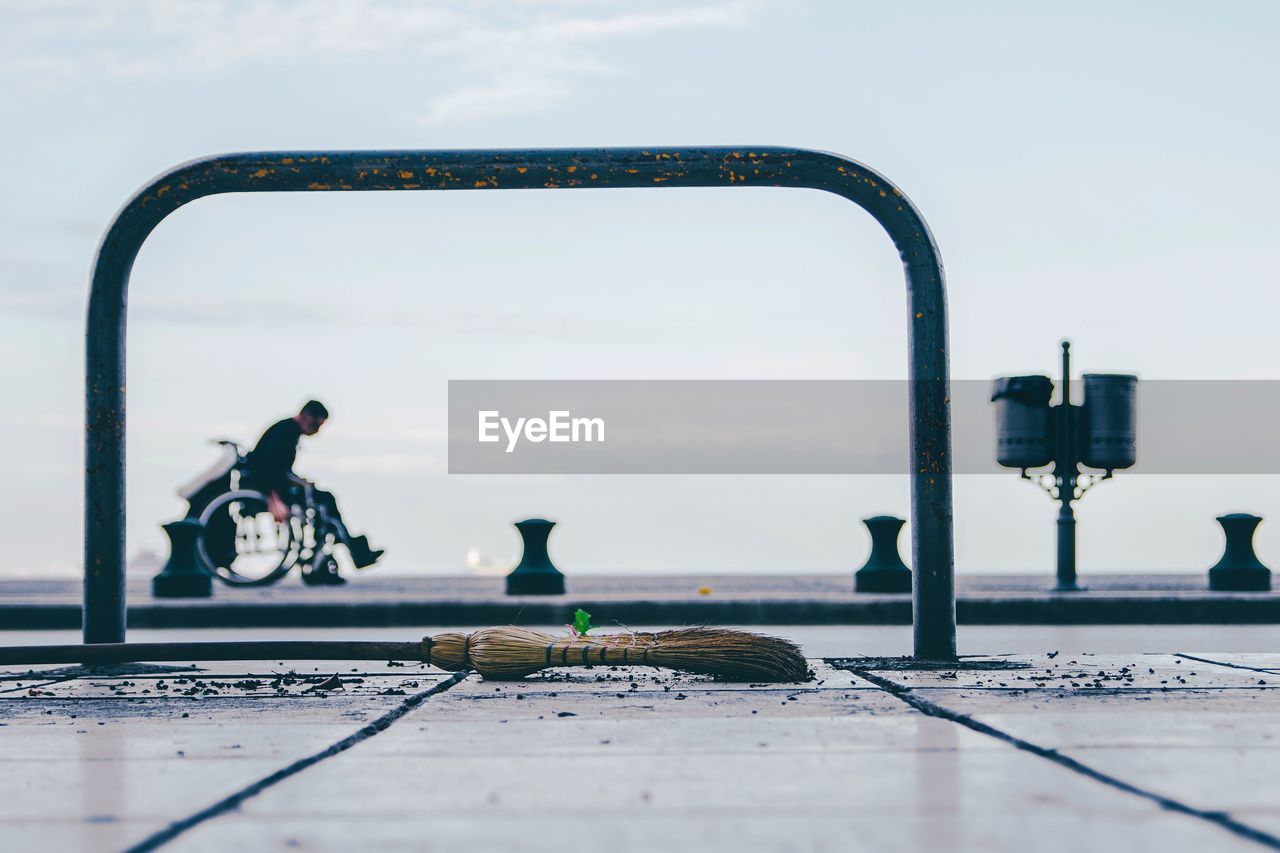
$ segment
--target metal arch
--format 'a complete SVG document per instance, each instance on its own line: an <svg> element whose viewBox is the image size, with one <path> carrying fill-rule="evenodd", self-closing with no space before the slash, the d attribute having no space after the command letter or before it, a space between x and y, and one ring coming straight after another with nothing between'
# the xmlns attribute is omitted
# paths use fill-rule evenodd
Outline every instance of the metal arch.
<svg viewBox="0 0 1280 853"><path fill-rule="evenodd" d="M950 659L956 656L953 569L951 454L947 328L944 274L938 250L923 216L892 182L860 163L825 152L775 147L702 147L694 148L639 148L290 152L242 153L195 160L160 175L128 201L107 230L96 257L87 317L84 639L87 643L123 642L126 628L124 568L126 295L131 268L142 243L159 222L179 207L206 195L241 192L773 186L818 189L848 198L869 212L891 236L905 266L909 304L910 414L914 587L914 651L917 658Z"/></svg>

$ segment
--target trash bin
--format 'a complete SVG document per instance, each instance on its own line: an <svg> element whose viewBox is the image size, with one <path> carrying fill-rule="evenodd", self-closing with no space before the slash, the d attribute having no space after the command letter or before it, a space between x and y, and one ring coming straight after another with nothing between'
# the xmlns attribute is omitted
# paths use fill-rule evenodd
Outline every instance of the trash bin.
<svg viewBox="0 0 1280 853"><path fill-rule="evenodd" d="M1084 388L1084 399L1081 434L1079 438L1079 458L1085 466L1096 469L1111 470L1128 468L1136 463L1136 392L1137 376L1128 374L1085 374L1083 378Z"/></svg>
<svg viewBox="0 0 1280 853"><path fill-rule="evenodd" d="M1053 458L1052 426L1049 403L1054 385L1049 377L1041 375L998 377L993 384L992 401L996 404L997 438L996 458L999 464L1006 467L1022 469L1039 467L1049 464Z"/></svg>

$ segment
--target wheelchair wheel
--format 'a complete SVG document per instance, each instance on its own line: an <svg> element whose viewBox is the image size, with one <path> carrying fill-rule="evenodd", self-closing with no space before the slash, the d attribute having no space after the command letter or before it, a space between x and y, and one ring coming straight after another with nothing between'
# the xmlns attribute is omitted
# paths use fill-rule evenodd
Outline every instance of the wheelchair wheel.
<svg viewBox="0 0 1280 853"><path fill-rule="evenodd" d="M214 498L199 515L202 529L197 539L197 552L206 571L228 584L246 586L271 584L285 576L298 561L304 532L301 518L292 516L283 523L276 523L268 509L266 496L259 492L246 490L233 490Z"/></svg>

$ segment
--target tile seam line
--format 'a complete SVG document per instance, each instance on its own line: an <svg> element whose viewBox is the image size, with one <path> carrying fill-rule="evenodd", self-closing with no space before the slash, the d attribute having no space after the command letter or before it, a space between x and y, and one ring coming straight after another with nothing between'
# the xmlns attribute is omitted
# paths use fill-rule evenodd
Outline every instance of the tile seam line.
<svg viewBox="0 0 1280 853"><path fill-rule="evenodd" d="M468 672L456 672L447 679L410 697L387 713L326 748L296 761L238 790L203 809L172 823L137 843L126 848L124 853L144 853L158 849L187 831L211 819L238 808L241 804L277 784L322 761L337 755L377 735L433 696L444 692L465 680Z"/></svg>
<svg viewBox="0 0 1280 853"><path fill-rule="evenodd" d="M1141 788L1082 763L1055 750L1040 746L915 695L912 690L866 670L850 667L849 671L875 684L901 701L926 715L950 721L1008 744L1018 749L1054 763L1068 770L1121 791L1154 802L1163 809L1203 820L1235 835L1276 850L1280 850L1280 838L1237 821L1226 813L1199 809L1181 802Z"/></svg>
<svg viewBox="0 0 1280 853"><path fill-rule="evenodd" d="M1183 653L1175 653L1175 657L1180 657L1186 659L1222 667L1255 672L1265 675L1276 675L1275 669L1266 669L1221 661L1211 659Z"/></svg>
<svg viewBox="0 0 1280 853"><path fill-rule="evenodd" d="M69 679L54 679L36 683L32 683L22 686L18 686L10 688L0 688L0 695L7 694L12 694L25 698L33 698L35 697L22 697L23 691L27 691L44 687L59 685Z"/></svg>

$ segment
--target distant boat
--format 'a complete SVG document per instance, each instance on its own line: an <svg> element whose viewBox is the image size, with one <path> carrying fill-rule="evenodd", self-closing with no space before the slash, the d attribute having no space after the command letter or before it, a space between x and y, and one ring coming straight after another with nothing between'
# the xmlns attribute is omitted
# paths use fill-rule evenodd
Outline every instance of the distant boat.
<svg viewBox="0 0 1280 853"><path fill-rule="evenodd" d="M142 547L126 562L126 575L130 577L151 577L158 573L164 565L165 557L154 549Z"/></svg>
<svg viewBox="0 0 1280 853"><path fill-rule="evenodd" d="M470 547L467 552L465 560L466 573L471 576L505 576L510 570L510 566L502 563L497 563L481 555L479 549L475 547Z"/></svg>

